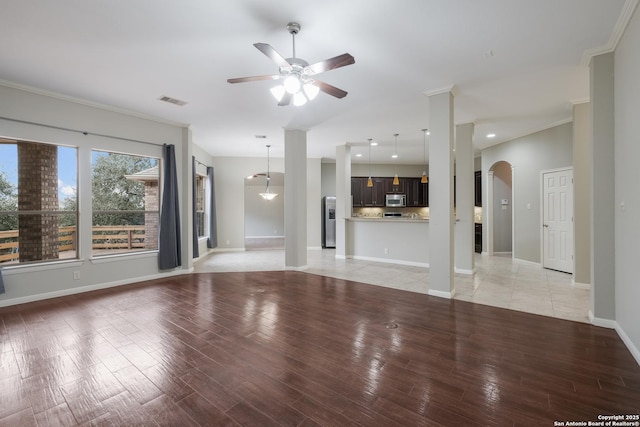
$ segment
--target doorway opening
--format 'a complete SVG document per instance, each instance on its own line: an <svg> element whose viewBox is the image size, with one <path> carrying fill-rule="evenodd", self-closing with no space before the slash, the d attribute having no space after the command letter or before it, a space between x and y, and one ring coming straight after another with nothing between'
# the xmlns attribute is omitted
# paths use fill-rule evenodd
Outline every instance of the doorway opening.
<svg viewBox="0 0 640 427"><path fill-rule="evenodd" d="M284 173L278 172L270 172L269 191L278 195L271 200L267 200L259 194L265 192L266 186L266 172L255 173L251 178L245 178L244 193L244 213L245 235L244 240L245 250L285 249L284 239Z"/></svg>
<svg viewBox="0 0 640 427"><path fill-rule="evenodd" d="M513 209L514 194L513 189L513 167L509 162L503 161L499 161L492 165L487 175L487 251L488 255L495 255L499 254L515 256L514 252Z"/></svg>

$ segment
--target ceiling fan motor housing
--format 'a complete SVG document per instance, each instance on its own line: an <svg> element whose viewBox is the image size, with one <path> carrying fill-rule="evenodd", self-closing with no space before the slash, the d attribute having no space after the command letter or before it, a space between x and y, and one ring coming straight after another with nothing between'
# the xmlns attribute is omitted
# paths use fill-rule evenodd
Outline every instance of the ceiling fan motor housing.
<svg viewBox="0 0 640 427"><path fill-rule="evenodd" d="M300 29L300 24L296 22L291 22L287 24L287 29L290 34L295 35L299 33Z"/></svg>

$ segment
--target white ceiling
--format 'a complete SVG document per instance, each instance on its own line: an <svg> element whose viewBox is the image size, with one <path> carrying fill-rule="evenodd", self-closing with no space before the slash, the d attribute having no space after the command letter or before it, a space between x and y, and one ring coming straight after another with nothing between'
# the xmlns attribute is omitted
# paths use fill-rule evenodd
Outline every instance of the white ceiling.
<svg viewBox="0 0 640 427"><path fill-rule="evenodd" d="M612 50L636 0L339 0L308 1L284 0L200 0L176 1L140 0L0 0L0 79L193 126L193 141L214 156L266 156L265 143L272 144L271 156L284 156L284 129L307 129L308 157L335 158L335 146L347 143L365 143L369 137L382 143L372 151L373 161L391 161L394 133L398 133L398 154L402 163L421 163L423 158L423 128L429 128L429 107L425 93L456 85L454 123L475 122L474 146L476 150L571 120L571 102L589 98L587 52ZM312 63L347 52L355 57L355 64L321 74L320 79L349 92L341 101L323 93L303 107L278 107L269 90L275 82L261 81L231 85L227 78L277 73L277 66L252 45L257 42L268 43L286 58L292 55L291 37L285 27L289 21L300 22L302 29L296 40L296 55ZM183 108L157 100L164 95L189 102ZM367 161L366 147L355 147L365 153L360 161ZM490 131L498 135L491 141L485 137ZM267 139L255 139L255 135L267 135Z"/></svg>

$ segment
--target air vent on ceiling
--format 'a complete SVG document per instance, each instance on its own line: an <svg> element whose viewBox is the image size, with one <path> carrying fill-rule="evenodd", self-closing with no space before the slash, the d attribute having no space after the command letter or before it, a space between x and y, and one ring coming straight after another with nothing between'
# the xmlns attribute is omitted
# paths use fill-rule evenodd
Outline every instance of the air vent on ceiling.
<svg viewBox="0 0 640 427"><path fill-rule="evenodd" d="M183 101L173 98L166 96L161 96L159 99L159 100L170 103L175 105L182 106L186 105L188 103L184 101Z"/></svg>

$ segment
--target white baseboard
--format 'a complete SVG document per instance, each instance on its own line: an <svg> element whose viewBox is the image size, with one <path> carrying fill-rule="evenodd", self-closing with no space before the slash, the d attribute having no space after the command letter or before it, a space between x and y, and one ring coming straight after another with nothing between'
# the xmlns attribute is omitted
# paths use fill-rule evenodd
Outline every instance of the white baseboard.
<svg viewBox="0 0 640 427"><path fill-rule="evenodd" d="M577 282L576 283L573 279L572 282L572 287L579 289L591 290L591 285L589 284Z"/></svg>
<svg viewBox="0 0 640 427"><path fill-rule="evenodd" d="M306 265L297 267L289 266L285 266L285 271L304 271L308 269L308 266Z"/></svg>
<svg viewBox="0 0 640 427"><path fill-rule="evenodd" d="M473 275L475 273L475 269L470 269L472 270L466 269L462 269L455 267L454 268L454 273L469 275Z"/></svg>
<svg viewBox="0 0 640 427"><path fill-rule="evenodd" d="M640 351L634 344L619 324L615 321L615 329L618 334L633 356L638 364L640 366Z"/></svg>
<svg viewBox="0 0 640 427"><path fill-rule="evenodd" d="M114 287L140 282L168 277L180 275L189 274L193 272L193 268L186 270L176 270L166 273L162 273L126 279L110 282L92 285L78 287L33 295L0 301L0 307L10 306L61 297Z"/></svg>
<svg viewBox="0 0 640 427"><path fill-rule="evenodd" d="M590 309L588 315L590 321L593 325L615 330L638 364L640 366L640 351L622 328L616 321L608 319L601 319L595 317Z"/></svg>
<svg viewBox="0 0 640 427"><path fill-rule="evenodd" d="M590 321L594 326L598 326L610 329L615 329L617 324L615 320L608 319L596 318L591 310L589 310L588 315L588 317Z"/></svg>
<svg viewBox="0 0 640 427"><path fill-rule="evenodd" d="M431 265L428 263L424 263L409 261L393 259L379 258L374 257L354 256L349 257L351 258L359 260L378 262L394 264L412 266L427 268Z"/></svg>
<svg viewBox="0 0 640 427"><path fill-rule="evenodd" d="M455 289L450 292L441 291L430 289L429 289L427 293L428 295L443 298L449 299L453 299L455 295Z"/></svg>
<svg viewBox="0 0 640 427"><path fill-rule="evenodd" d="M245 238L262 239L282 239L286 237L284 235L280 236L274 235L269 235L265 236L245 236Z"/></svg>

